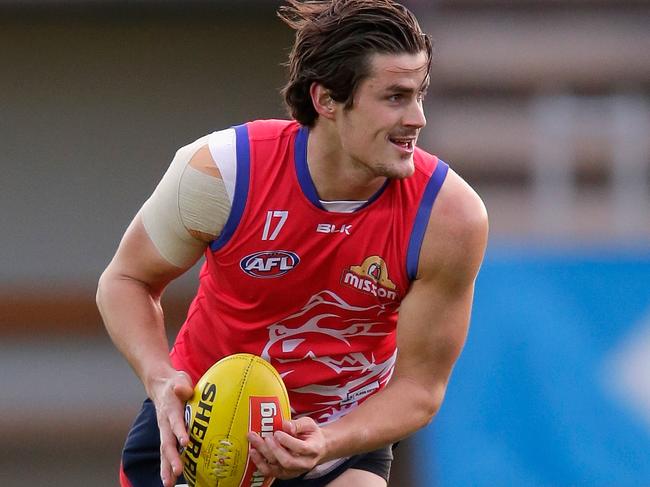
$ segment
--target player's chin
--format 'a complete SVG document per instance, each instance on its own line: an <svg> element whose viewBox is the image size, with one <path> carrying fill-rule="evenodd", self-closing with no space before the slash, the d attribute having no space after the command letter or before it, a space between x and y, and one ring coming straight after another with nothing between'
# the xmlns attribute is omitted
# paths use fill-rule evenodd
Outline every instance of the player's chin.
<svg viewBox="0 0 650 487"><path fill-rule="evenodd" d="M395 161L391 164L386 167L384 176L393 179L402 179L407 178L413 175L414 171L414 166L413 157L407 158L402 158Z"/></svg>

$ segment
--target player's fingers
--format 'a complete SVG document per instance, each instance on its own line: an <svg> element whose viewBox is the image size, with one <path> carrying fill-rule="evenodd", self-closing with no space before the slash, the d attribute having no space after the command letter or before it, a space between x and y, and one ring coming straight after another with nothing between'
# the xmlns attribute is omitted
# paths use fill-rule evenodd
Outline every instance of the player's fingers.
<svg viewBox="0 0 650 487"><path fill-rule="evenodd" d="M313 452L309 445L307 441L302 440L286 433L283 431L276 431L274 434L275 441L284 448L290 451L294 455L311 455Z"/></svg>
<svg viewBox="0 0 650 487"><path fill-rule="evenodd" d="M266 440L261 438L257 433L249 432L247 436L251 445L267 462L271 464L277 464L277 460L274 454L271 450L272 446L268 444Z"/></svg>
<svg viewBox="0 0 650 487"><path fill-rule="evenodd" d="M257 433L253 432L249 432L247 435L247 439L251 446L255 449L265 448L264 447L264 443L262 439Z"/></svg>
<svg viewBox="0 0 650 487"><path fill-rule="evenodd" d="M307 432L313 431L319 428L318 424L310 417L302 417L292 421L297 431L297 434L301 434Z"/></svg>
<svg viewBox="0 0 650 487"><path fill-rule="evenodd" d="M183 401L186 401L192 397L193 393L193 388L192 384L191 379L187 373L183 371L178 371L177 377L173 387L174 394Z"/></svg>
<svg viewBox="0 0 650 487"><path fill-rule="evenodd" d="M264 456L255 449L250 449L250 456L259 471L262 475L266 477L271 475L271 470L272 466L268 464Z"/></svg>
<svg viewBox="0 0 650 487"><path fill-rule="evenodd" d="M266 448L264 455L268 463L272 465L283 464L279 460L278 454L282 454L284 458L291 455L280 445L275 441L273 437L265 437L264 440Z"/></svg>
<svg viewBox="0 0 650 487"><path fill-rule="evenodd" d="M174 478L179 476L182 472L182 465L179 453L178 455L176 446L171 444L167 444L161 447L162 450L161 455L164 456L170 465Z"/></svg>
<svg viewBox="0 0 650 487"><path fill-rule="evenodd" d="M187 446L189 440L187 430L185 424L184 418L179 414L173 414L169 416L169 421L172 431L172 432L177 441L179 445L183 447Z"/></svg>
<svg viewBox="0 0 650 487"><path fill-rule="evenodd" d="M254 448L251 448L250 452L251 458L262 475L266 477L274 477L280 479L288 479L293 478L313 468L316 463L312 460L313 465L306 461L297 457L292 457L291 453L284 450L279 445L275 445L277 462L273 461Z"/></svg>
<svg viewBox="0 0 650 487"><path fill-rule="evenodd" d="M162 451L162 445L161 447L161 453L160 457L161 461L160 464L160 474L161 480L164 486L165 487L169 487L174 485L173 480L175 479L170 463Z"/></svg>
<svg viewBox="0 0 650 487"><path fill-rule="evenodd" d="M298 454L294 451L286 449L273 438L269 438L265 440L272 444L271 448L278 464L284 469L288 471L305 471L309 470L315 466L314 456L305 456Z"/></svg>
<svg viewBox="0 0 650 487"><path fill-rule="evenodd" d="M182 464L179 453L178 453L177 440L166 420L164 420L159 422L161 446L160 445L161 459L161 478L163 473L162 466L162 460L164 459L168 465L166 473L171 472L170 478L173 477L172 480L179 476L182 472Z"/></svg>
<svg viewBox="0 0 650 487"><path fill-rule="evenodd" d="M284 421L283 424L283 430L296 437L305 436L319 428L318 424L310 417L303 417L287 422L289 423L288 427L290 431L287 431L284 427Z"/></svg>
<svg viewBox="0 0 650 487"><path fill-rule="evenodd" d="M296 436L296 431L294 421L288 420L283 420L282 423L282 430L290 435L295 436Z"/></svg>
<svg viewBox="0 0 650 487"><path fill-rule="evenodd" d="M286 448L278 442L276 438L272 437L265 438L265 439L282 469L288 475L282 478L290 478L298 474L306 472L312 469L316 466L319 457L318 450L311 445L308 445L307 442L303 442L283 433L286 437L308 446L305 448L298 448L299 452Z"/></svg>

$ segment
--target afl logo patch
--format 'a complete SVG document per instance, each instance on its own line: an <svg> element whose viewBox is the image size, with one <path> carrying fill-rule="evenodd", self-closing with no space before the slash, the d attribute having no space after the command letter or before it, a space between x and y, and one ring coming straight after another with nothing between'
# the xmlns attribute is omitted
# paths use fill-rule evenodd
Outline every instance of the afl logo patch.
<svg viewBox="0 0 650 487"><path fill-rule="evenodd" d="M300 261L298 255L293 252L280 250L274 251L264 251L251 254L243 258L240 262L241 269L248 275L258 278L271 278L280 277L296 267Z"/></svg>

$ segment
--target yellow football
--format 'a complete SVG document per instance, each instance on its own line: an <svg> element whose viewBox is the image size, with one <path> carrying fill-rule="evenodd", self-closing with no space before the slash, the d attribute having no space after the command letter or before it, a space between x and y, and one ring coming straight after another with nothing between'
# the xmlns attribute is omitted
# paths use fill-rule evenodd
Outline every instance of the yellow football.
<svg viewBox="0 0 650 487"><path fill-rule="evenodd" d="M249 431L253 431L265 437L282 428L282 419L290 419L290 408L288 396L284 383L275 368L259 357L249 354L236 354L224 358L212 366L195 385L193 397L186 404L185 419L189 435L189 443L182 453L184 476L190 487L268 487L274 479L263 477L249 457L249 444L246 437Z"/></svg>

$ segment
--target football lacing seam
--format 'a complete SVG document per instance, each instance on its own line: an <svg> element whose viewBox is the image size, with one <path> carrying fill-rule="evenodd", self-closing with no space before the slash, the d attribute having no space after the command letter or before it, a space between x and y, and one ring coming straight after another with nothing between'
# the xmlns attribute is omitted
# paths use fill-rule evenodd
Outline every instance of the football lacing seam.
<svg viewBox="0 0 650 487"><path fill-rule="evenodd" d="M210 472L217 480L227 478L232 475L233 466L231 462L233 451L233 443L225 439L221 439L216 451L212 455L212 471ZM242 399L244 387L252 366L252 361L249 360L247 367L246 367L240 382L240 387L235 406L226 434L227 438L230 436L236 417L236 413L239 408Z"/></svg>
<svg viewBox="0 0 650 487"><path fill-rule="evenodd" d="M216 451L217 457L212 462L213 468L212 475L218 479L221 478L226 478L232 475L233 464L226 462L232 458L233 444L227 440L223 439L219 441L219 446Z"/></svg>
<svg viewBox="0 0 650 487"><path fill-rule="evenodd" d="M240 388L236 404L234 409L234 413L231 418L230 424L227 431L227 436L230 436L235 420L236 415L236 411L238 410L242 397L243 393L244 385L245 384L251 368L252 364L252 360L250 360L244 372L243 377L240 383Z"/></svg>

